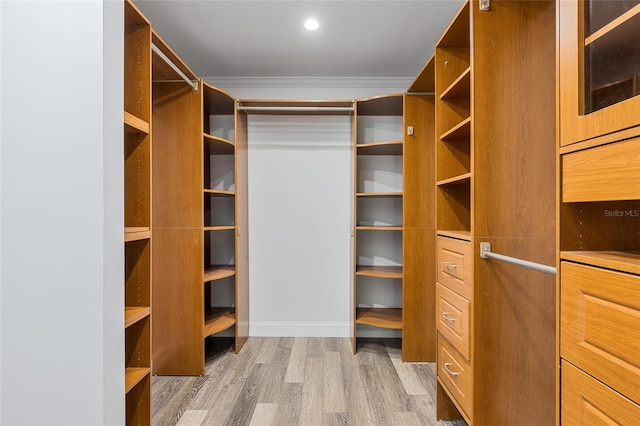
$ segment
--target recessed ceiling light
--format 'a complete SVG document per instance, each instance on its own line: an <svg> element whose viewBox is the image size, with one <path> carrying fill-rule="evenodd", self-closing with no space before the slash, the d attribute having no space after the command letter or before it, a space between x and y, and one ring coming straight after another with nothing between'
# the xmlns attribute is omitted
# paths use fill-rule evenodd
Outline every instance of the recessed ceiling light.
<svg viewBox="0 0 640 426"><path fill-rule="evenodd" d="M310 18L305 21L304 25L306 29L311 31L316 30L319 28L319 24L317 20Z"/></svg>

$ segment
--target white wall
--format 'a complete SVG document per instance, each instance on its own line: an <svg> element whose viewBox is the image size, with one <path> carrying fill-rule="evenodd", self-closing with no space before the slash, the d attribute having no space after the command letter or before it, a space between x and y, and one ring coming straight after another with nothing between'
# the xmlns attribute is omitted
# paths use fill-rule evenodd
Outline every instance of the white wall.
<svg viewBox="0 0 640 426"><path fill-rule="evenodd" d="M1 136L0 291L1 335L0 423L10 425L88 425L124 423L123 333L122 182L122 60L122 1L45 1L41 2L1 1Z"/></svg>
<svg viewBox="0 0 640 426"><path fill-rule="evenodd" d="M351 116L301 116L249 115L249 172L250 326L250 334L256 336L349 336L351 324L351 207L353 196L351 185Z"/></svg>

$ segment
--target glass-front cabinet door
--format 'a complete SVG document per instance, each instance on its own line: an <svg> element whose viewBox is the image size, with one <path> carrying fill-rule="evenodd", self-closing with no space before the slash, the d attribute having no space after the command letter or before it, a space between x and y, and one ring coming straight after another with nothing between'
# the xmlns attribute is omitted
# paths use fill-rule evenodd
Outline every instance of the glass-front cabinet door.
<svg viewBox="0 0 640 426"><path fill-rule="evenodd" d="M559 20L559 63L560 121L562 128L562 146L635 127L640 121L640 57L640 0L559 0L558 4Z"/></svg>

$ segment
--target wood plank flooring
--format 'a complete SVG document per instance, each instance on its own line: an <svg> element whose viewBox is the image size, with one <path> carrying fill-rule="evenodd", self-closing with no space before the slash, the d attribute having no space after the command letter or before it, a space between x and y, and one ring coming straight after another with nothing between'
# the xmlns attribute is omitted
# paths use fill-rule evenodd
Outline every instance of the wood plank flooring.
<svg viewBox="0 0 640 426"><path fill-rule="evenodd" d="M179 376L154 376L152 384L152 423L157 426L249 425L253 426L310 425L465 425L464 421L452 422L437 422L435 415L435 369L433 363L401 363L400 339L358 339L358 354L352 355L350 338L271 338L251 337L238 355L232 351L232 339L216 338L208 340L205 375L193 377Z"/></svg>

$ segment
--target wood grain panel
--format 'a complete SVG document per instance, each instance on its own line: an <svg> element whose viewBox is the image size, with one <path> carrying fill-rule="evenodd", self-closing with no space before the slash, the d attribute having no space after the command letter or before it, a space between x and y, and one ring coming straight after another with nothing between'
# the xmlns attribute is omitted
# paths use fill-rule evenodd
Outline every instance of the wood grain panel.
<svg viewBox="0 0 640 426"><path fill-rule="evenodd" d="M473 344L471 356L473 361L475 378L474 387L474 421L478 424L527 424L532 425L553 424L555 403L556 341L555 277L493 259L480 259L476 249L474 260L474 291L472 306L474 322L471 327ZM478 247L481 241L489 242L494 252L549 265L555 265L554 236L544 239L524 238L474 239L472 247ZM496 405L490 401L502 401Z"/></svg>
<svg viewBox="0 0 640 426"><path fill-rule="evenodd" d="M153 139L153 227L198 227L203 225L202 164L201 120L200 91L194 91L184 83L153 83L153 121L152 125Z"/></svg>
<svg viewBox="0 0 640 426"><path fill-rule="evenodd" d="M240 351L249 336L249 244L248 195L248 131L247 114L243 112L236 112L235 136L236 140L235 178L236 186L236 222L237 226L236 249L236 305L235 309L236 315L236 351Z"/></svg>
<svg viewBox="0 0 640 426"><path fill-rule="evenodd" d="M201 375L204 371L204 351L203 328L204 324L203 283L203 237L201 228L158 228L154 230L153 243L154 262L153 267L154 282L153 289L153 373L165 375Z"/></svg>
<svg viewBox="0 0 640 426"><path fill-rule="evenodd" d="M435 55L434 54L425 64L422 69L418 74L415 80L410 86L408 90L409 93L414 92L435 92Z"/></svg>
<svg viewBox="0 0 640 426"><path fill-rule="evenodd" d="M561 263L561 356L568 361L635 401L640 401L640 341L638 337L640 330L640 276L628 274L566 262Z"/></svg>
<svg viewBox="0 0 640 426"><path fill-rule="evenodd" d="M125 307L151 307L151 244L148 239L126 243L125 256L125 287L124 291L125 297Z"/></svg>
<svg viewBox="0 0 640 426"><path fill-rule="evenodd" d="M151 422L151 378L148 373L139 383L126 394L126 425L135 426L150 426Z"/></svg>
<svg viewBox="0 0 640 426"><path fill-rule="evenodd" d="M409 228L404 230L403 241L403 277L402 284L403 288L402 305L403 325L402 360L406 362L435 362L436 352L435 309L435 228Z"/></svg>
<svg viewBox="0 0 640 426"><path fill-rule="evenodd" d="M562 159L562 201L569 202L606 201L640 199L640 138L601 146L564 155Z"/></svg>
<svg viewBox="0 0 640 426"><path fill-rule="evenodd" d="M124 7L124 110L148 123L151 119L151 110L149 101L151 97L151 24L131 1L126 1Z"/></svg>
<svg viewBox="0 0 640 426"><path fill-rule="evenodd" d="M413 126L413 136L404 136L403 169L403 224L404 228L419 227L428 227L435 228L435 161L434 148L435 130L434 126L435 112L435 101L433 96L404 95L405 103L404 127Z"/></svg>
<svg viewBox="0 0 640 426"><path fill-rule="evenodd" d="M562 366L562 409L561 420L563 425L607 425L634 426L640 418L640 405L632 401L599 382L564 360Z"/></svg>
<svg viewBox="0 0 640 426"><path fill-rule="evenodd" d="M149 343L150 339L151 321L148 316L125 329L125 356L124 360L126 368L150 368L151 350Z"/></svg>

